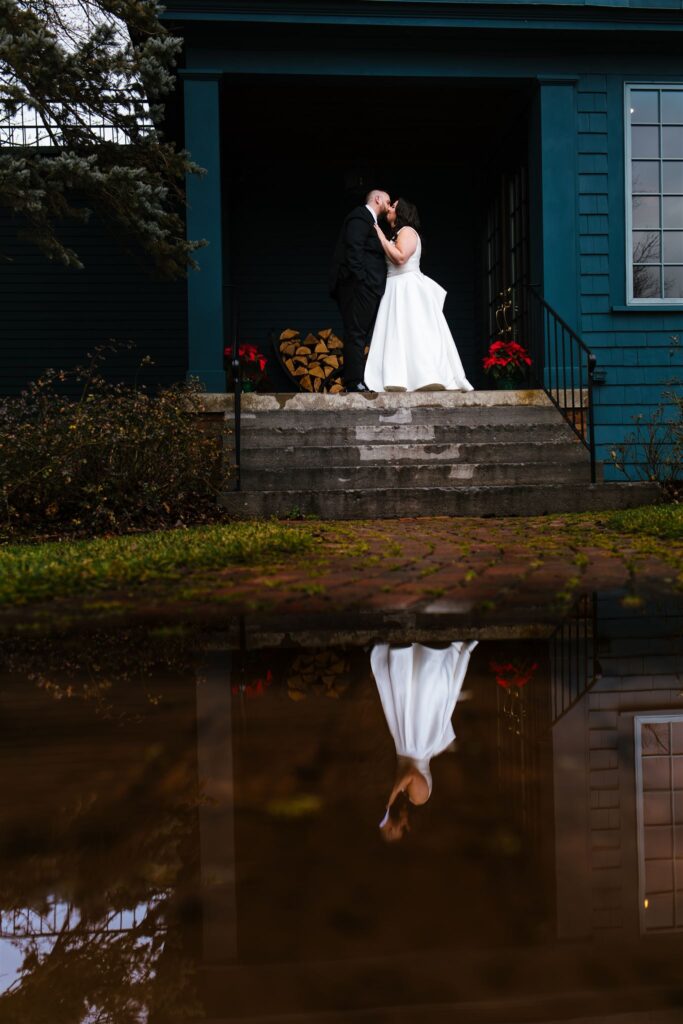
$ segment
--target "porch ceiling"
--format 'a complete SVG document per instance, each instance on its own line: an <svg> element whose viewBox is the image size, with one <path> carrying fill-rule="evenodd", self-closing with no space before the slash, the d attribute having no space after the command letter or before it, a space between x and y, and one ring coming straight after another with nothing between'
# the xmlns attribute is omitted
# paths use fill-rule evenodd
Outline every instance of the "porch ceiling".
<svg viewBox="0 0 683 1024"><path fill-rule="evenodd" d="M415 80L322 79L236 76L225 81L223 130L231 154L270 159L274 185L278 177L278 167L300 163L351 164L357 159L385 164L431 165L445 159L450 166L487 160L504 162L512 131L523 138L526 130L524 120L533 88L529 81L486 83Z"/></svg>

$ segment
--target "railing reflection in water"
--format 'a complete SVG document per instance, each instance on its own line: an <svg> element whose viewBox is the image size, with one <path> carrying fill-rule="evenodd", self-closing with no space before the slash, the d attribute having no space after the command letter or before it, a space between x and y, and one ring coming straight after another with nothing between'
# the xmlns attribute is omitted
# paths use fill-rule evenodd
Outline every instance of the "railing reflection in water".
<svg viewBox="0 0 683 1024"><path fill-rule="evenodd" d="M549 644L551 674L552 718L554 725L577 704L600 676L600 668L596 656L596 637L597 631L595 594L584 594L579 600L567 617L554 633Z"/></svg>
<svg viewBox="0 0 683 1024"><path fill-rule="evenodd" d="M132 908L113 911L101 918L85 923L79 910L68 902L55 901L49 909L43 913L29 908L20 908L7 911L0 911L0 938L9 939L54 938L80 928L89 933L98 934L115 934L133 931L140 926L151 911L156 908L166 899L166 895L158 895L138 904Z"/></svg>

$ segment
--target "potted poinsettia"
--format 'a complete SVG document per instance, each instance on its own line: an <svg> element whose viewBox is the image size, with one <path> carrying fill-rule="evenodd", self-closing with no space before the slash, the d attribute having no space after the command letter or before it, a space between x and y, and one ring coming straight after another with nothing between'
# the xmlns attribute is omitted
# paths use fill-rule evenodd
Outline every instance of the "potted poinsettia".
<svg viewBox="0 0 683 1024"><path fill-rule="evenodd" d="M239 346L238 351L241 367L242 391L251 392L258 390L268 380L265 371L267 362L266 357L253 345L245 344ZM226 368L228 391L232 391L233 387L232 365L233 347L228 345L224 350Z"/></svg>
<svg viewBox="0 0 683 1024"><path fill-rule="evenodd" d="M511 732L517 736L522 736L524 719L527 712L527 703L524 698L525 694L525 688L531 681L539 666L537 662L514 658L508 661L489 661L489 667L494 675L496 683L502 690L500 708L507 731Z"/></svg>
<svg viewBox="0 0 683 1024"><path fill-rule="evenodd" d="M491 374L497 386L504 389L515 389L522 384L527 374L528 368L532 365L532 361L526 349L520 344L512 340L504 340L500 339L493 342L489 347L488 354L483 361L484 372Z"/></svg>
<svg viewBox="0 0 683 1024"><path fill-rule="evenodd" d="M232 683L231 690L233 696L243 696L250 700L264 696L266 692L271 686L273 682L273 675L272 670L268 669L262 674L256 678L244 683Z"/></svg>
<svg viewBox="0 0 683 1024"><path fill-rule="evenodd" d="M494 675L497 685L506 690L519 690L526 686L532 679L538 667L538 662L514 659L506 662L490 661L489 668Z"/></svg>

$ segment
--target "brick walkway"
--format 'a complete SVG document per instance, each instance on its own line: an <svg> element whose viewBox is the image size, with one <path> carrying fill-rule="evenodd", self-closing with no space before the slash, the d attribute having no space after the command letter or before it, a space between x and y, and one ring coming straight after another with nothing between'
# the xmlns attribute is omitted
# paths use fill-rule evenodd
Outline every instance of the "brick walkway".
<svg viewBox="0 0 683 1024"><path fill-rule="evenodd" d="M375 607L402 609L428 603L445 596L481 601L504 595L534 594L563 599L568 590L606 589L630 584L674 585L683 570L683 545L618 536L608 531L575 529L571 519L497 520L434 518L335 524L327 524L319 528L320 551L298 563L263 570L232 567L211 576L215 594L233 600L261 599L273 607L287 605L293 600L303 609L317 607L324 601L342 607L358 602Z"/></svg>
<svg viewBox="0 0 683 1024"><path fill-rule="evenodd" d="M570 516L529 519L458 519L444 518L389 520L356 523L292 524L292 529L313 530L317 542L312 552L266 568L233 566L217 571L186 574L175 580L154 582L127 592L87 594L83 598L52 602L49 606L28 606L3 616L0 624L7 628L14 622L65 615L71 624L110 616L142 618L191 618L208 626L223 624L236 614L257 613L276 623L304 629L309 619L393 613L470 619L503 617L520 621L555 616L584 592L623 588L635 598L643 591L683 590L683 544L621 535L604 527L598 514L587 524Z"/></svg>
<svg viewBox="0 0 683 1024"><path fill-rule="evenodd" d="M307 617L361 611L391 613L462 614L517 609L557 609L570 604L579 593L620 588L636 591L677 587L683 584L683 544L621 537L601 528L599 517L590 532L571 519L553 518L529 520L513 519L502 520L433 518L316 525L316 552L291 563L264 568L228 567L223 571L188 576L175 599L202 607L205 614L214 611L256 612L303 622ZM164 599L152 586L149 596L153 604Z"/></svg>

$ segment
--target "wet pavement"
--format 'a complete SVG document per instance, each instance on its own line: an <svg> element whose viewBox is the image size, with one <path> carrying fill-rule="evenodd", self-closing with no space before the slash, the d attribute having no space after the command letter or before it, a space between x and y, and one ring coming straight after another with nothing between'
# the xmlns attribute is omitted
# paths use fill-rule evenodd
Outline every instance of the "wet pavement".
<svg viewBox="0 0 683 1024"><path fill-rule="evenodd" d="M232 613L224 607L222 626L199 619L94 624L15 636L5 642L0 694L3 727L0 832L0 1021L34 1024L65 1022L302 1021L545 1022L570 1019L668 1024L683 1015L683 601L661 583L649 593L609 586L551 603L531 587L525 600L456 603L436 594L416 605L382 608L352 601L344 612Z"/></svg>
<svg viewBox="0 0 683 1024"><path fill-rule="evenodd" d="M490 520L437 518L326 524L302 522L289 524L292 531L301 530L308 540L301 552L261 565L230 564L221 569L192 571L180 567L165 578L153 579L113 591L84 585L78 596L4 606L0 611L0 636L7 633L97 629L106 623L182 623L189 620L222 630L240 614L269 621L277 632L296 630L335 620L340 629L363 628L368 619L389 614L405 624L435 618L443 624L515 619L530 621L557 616L582 595L603 589L623 587L635 602L642 592L683 592L683 546L680 541L618 532L607 518L597 515Z"/></svg>

